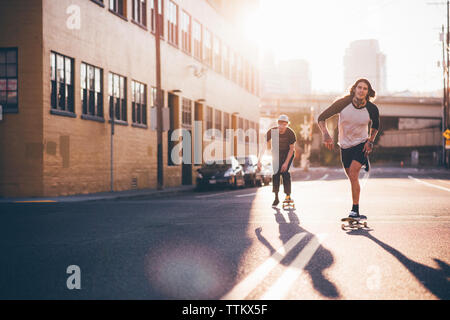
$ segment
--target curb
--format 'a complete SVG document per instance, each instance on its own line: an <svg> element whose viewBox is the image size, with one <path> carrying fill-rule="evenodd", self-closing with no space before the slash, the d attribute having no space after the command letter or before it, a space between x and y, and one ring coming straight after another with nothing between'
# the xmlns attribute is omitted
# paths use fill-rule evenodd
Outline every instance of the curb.
<svg viewBox="0 0 450 320"><path fill-rule="evenodd" d="M169 189L158 190L152 189L147 191L137 190L135 194L131 191L120 191L116 193L98 194L73 195L69 196L51 197L25 198L0 198L0 204L5 203L60 203L83 202L107 200L125 200L155 198L191 192L195 191L195 186L190 186L185 188L181 188L173 190Z"/></svg>

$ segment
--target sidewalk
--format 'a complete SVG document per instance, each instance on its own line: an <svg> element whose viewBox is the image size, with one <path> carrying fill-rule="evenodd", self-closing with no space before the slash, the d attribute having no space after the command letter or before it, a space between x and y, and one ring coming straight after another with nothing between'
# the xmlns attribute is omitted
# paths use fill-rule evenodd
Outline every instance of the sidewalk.
<svg viewBox="0 0 450 320"><path fill-rule="evenodd" d="M34 203L38 202L45 203L49 203L56 202L61 203L104 200L131 199L154 198L194 191L194 185L185 186L167 187L162 190L150 189L145 189L131 190L112 192L104 192L88 194L80 194L67 196L47 197L10 198L0 198L0 203Z"/></svg>

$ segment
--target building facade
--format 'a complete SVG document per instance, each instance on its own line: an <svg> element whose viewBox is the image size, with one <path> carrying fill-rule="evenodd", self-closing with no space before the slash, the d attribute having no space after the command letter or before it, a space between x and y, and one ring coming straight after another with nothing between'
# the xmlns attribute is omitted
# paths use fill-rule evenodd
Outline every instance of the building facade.
<svg viewBox="0 0 450 320"><path fill-rule="evenodd" d="M0 196L7 197L36 196L52 196L147 188L155 188L157 183L157 135L153 125L155 121L154 104L156 97L155 19L161 19L161 72L164 103L169 125L163 136L164 186L173 186L193 183L197 164L177 164L171 157L173 149L180 141L178 129L200 134L202 146L222 141L224 137L203 136L205 129L245 129L258 127L259 115L259 91L258 70L252 59L257 53L256 47L237 37L235 27L228 18L230 9L223 15L221 7L208 0L5 0L0 3L0 103L3 107L3 119L0 123ZM237 143L247 146L258 143L253 139L236 139ZM154 10L154 1L159 1L159 13ZM201 121L201 127L195 126L195 121ZM111 127L114 118L114 133Z"/></svg>

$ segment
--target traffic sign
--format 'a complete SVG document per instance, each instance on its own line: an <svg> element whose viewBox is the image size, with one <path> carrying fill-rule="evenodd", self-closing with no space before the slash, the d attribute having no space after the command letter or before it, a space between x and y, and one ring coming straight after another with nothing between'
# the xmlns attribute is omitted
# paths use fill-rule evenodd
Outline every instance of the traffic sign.
<svg viewBox="0 0 450 320"><path fill-rule="evenodd" d="M448 129L443 132L443 136L448 140L450 140L450 129Z"/></svg>

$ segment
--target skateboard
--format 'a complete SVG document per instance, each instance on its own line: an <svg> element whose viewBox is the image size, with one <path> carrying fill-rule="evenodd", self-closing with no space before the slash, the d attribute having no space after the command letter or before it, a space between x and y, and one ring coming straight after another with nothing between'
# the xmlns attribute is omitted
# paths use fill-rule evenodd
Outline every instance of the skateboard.
<svg viewBox="0 0 450 320"><path fill-rule="evenodd" d="M349 224L342 224L341 227L344 230L349 230L347 229L356 230L363 228L368 228L367 221L366 223L367 217L362 215L361 214L360 218L356 218L346 217L341 219L342 222L346 222Z"/></svg>
<svg viewBox="0 0 450 320"><path fill-rule="evenodd" d="M282 206L283 210L295 210L295 205L293 200L291 199L287 200L284 200Z"/></svg>

